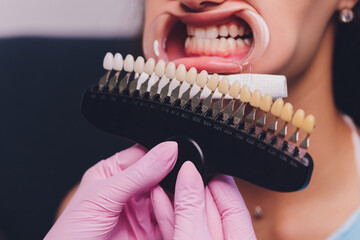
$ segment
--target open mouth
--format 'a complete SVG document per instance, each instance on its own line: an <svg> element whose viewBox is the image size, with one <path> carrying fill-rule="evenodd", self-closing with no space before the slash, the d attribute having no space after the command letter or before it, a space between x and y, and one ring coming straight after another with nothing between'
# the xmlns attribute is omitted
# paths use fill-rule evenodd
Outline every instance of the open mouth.
<svg viewBox="0 0 360 240"><path fill-rule="evenodd" d="M258 14L253 11L241 9L237 10L232 9L227 11L216 11L201 13L171 14L164 14L154 21L153 26L149 31L152 34L144 34L144 50L147 55L168 61L173 61L176 65L183 64L188 68L195 67L198 71L205 70L211 73L239 73L264 54L269 42L269 34L267 26L265 22Z"/></svg>

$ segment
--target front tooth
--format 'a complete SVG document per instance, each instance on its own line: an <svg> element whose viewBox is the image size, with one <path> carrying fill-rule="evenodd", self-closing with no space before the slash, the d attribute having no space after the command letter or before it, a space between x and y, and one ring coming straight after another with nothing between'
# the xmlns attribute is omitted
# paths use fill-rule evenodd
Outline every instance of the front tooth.
<svg viewBox="0 0 360 240"><path fill-rule="evenodd" d="M124 70L128 72L132 72L134 69L134 57L132 55L128 54L125 59L124 64Z"/></svg>
<svg viewBox="0 0 360 240"><path fill-rule="evenodd" d="M167 65L165 72L165 74L166 78L171 79L175 78L175 74L176 68L175 64L173 62L169 62Z"/></svg>
<svg viewBox="0 0 360 240"><path fill-rule="evenodd" d="M213 40L209 39L204 39L203 51L206 53L210 50L211 50L211 41Z"/></svg>
<svg viewBox="0 0 360 240"><path fill-rule="evenodd" d="M236 43L235 39L231 38L228 38L227 41L227 45L230 50L232 50L236 48Z"/></svg>
<svg viewBox="0 0 360 240"><path fill-rule="evenodd" d="M229 35L234 38L237 36L238 36L238 28L235 24L231 24L229 28Z"/></svg>
<svg viewBox="0 0 360 240"><path fill-rule="evenodd" d="M241 87L240 83L238 81L234 81L229 90L229 95L234 99L236 99L239 95Z"/></svg>
<svg viewBox="0 0 360 240"><path fill-rule="evenodd" d="M219 34L218 28L215 26L210 26L212 27L208 27L206 30L206 38L213 39L217 38L217 37Z"/></svg>
<svg viewBox="0 0 360 240"><path fill-rule="evenodd" d="M143 57L140 56L138 57L137 58L134 65L134 70L136 73L140 73L140 74L142 73L144 69L145 61Z"/></svg>
<svg viewBox="0 0 360 240"><path fill-rule="evenodd" d="M251 95L250 100L250 105L256 108L258 108L260 106L261 100L261 94L260 90L256 89Z"/></svg>
<svg viewBox="0 0 360 240"><path fill-rule="evenodd" d="M212 39L211 42L211 48L212 54L216 54L217 48L218 50L219 42L221 40L217 39Z"/></svg>
<svg viewBox="0 0 360 240"><path fill-rule="evenodd" d="M294 115L292 120L292 124L297 128L301 128L304 122L305 117L305 113L302 109L298 109Z"/></svg>
<svg viewBox="0 0 360 240"><path fill-rule="evenodd" d="M208 81L208 74L206 70L202 70L198 75L196 80L196 84L199 86L201 87L199 88L204 88L206 85Z"/></svg>
<svg viewBox="0 0 360 240"><path fill-rule="evenodd" d="M103 61L103 68L110 71L111 70L113 69L113 61L114 57L112 53L109 52L107 53L106 54Z"/></svg>
<svg viewBox="0 0 360 240"><path fill-rule="evenodd" d="M213 74L210 78L207 84L207 86L211 91L215 91L218 86L220 78L219 77L217 74Z"/></svg>
<svg viewBox="0 0 360 240"><path fill-rule="evenodd" d="M221 94L226 95L228 93L230 84L229 83L229 79L227 77L223 77L220 82L218 89L218 90Z"/></svg>
<svg viewBox="0 0 360 240"><path fill-rule="evenodd" d="M205 38L205 29L203 28L196 28L195 31L195 37L198 38Z"/></svg>
<svg viewBox="0 0 360 240"><path fill-rule="evenodd" d="M155 69L155 73L158 77L162 77L164 75L165 71L165 62L163 60L159 60L157 64L156 65Z"/></svg>
<svg viewBox="0 0 360 240"><path fill-rule="evenodd" d="M239 36L243 36L245 33L245 28L242 24L241 26L239 26L238 32Z"/></svg>
<svg viewBox="0 0 360 240"><path fill-rule="evenodd" d="M227 37L229 35L228 30L228 28L224 25L222 25L219 29L219 35L223 37Z"/></svg>
<svg viewBox="0 0 360 240"><path fill-rule="evenodd" d="M144 72L148 74L149 75L153 74L155 67L155 60L153 58L149 58L145 64L144 68Z"/></svg>
<svg viewBox="0 0 360 240"><path fill-rule="evenodd" d="M267 94L261 99L260 108L261 110L267 113L268 112L270 111L273 101L272 103L272 97L268 94Z"/></svg>
<svg viewBox="0 0 360 240"><path fill-rule="evenodd" d="M237 47L241 47L245 46L244 41L241 39L237 39L236 42Z"/></svg>
<svg viewBox="0 0 360 240"><path fill-rule="evenodd" d="M293 112L293 108L292 104L288 103L286 103L282 109L281 113L280 118L286 122L290 122L292 118Z"/></svg>
<svg viewBox="0 0 360 240"><path fill-rule="evenodd" d="M176 71L175 75L177 80L180 82L182 82L186 80L186 74L187 74L185 66L182 64L180 64L176 70Z"/></svg>
<svg viewBox="0 0 360 240"><path fill-rule="evenodd" d="M245 102L246 103L250 101L251 94L250 89L248 85L243 85L245 86L242 86L240 93L240 100L241 102Z"/></svg>
<svg viewBox="0 0 360 240"><path fill-rule="evenodd" d="M306 117L302 126L301 129L307 133L307 134L311 134L313 131L315 127L315 117L311 114Z"/></svg>
<svg viewBox="0 0 360 240"><path fill-rule="evenodd" d="M227 42L226 38L221 38L219 42L218 49L220 51L226 51L227 47Z"/></svg>
<svg viewBox="0 0 360 240"><path fill-rule="evenodd" d="M196 41L196 48L197 52L201 52L201 51L203 47L204 39L201 39L197 38Z"/></svg>
<svg viewBox="0 0 360 240"><path fill-rule="evenodd" d="M190 84L190 85L194 85L196 81L197 77L197 70L193 67L187 72L186 77L186 82Z"/></svg>
<svg viewBox="0 0 360 240"><path fill-rule="evenodd" d="M116 53L114 57L113 65L113 69L117 71L121 71L123 67L123 58L121 54L120 53Z"/></svg>
<svg viewBox="0 0 360 240"><path fill-rule="evenodd" d="M271 108L271 114L275 116L276 117L280 117L281 112L284 104L284 102L281 98L277 98L279 99L276 99Z"/></svg>

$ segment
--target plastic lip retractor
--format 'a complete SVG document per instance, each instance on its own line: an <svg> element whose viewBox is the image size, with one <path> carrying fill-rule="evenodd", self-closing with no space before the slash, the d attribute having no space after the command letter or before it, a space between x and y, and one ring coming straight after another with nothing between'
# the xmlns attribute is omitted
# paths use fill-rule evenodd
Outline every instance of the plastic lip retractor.
<svg viewBox="0 0 360 240"><path fill-rule="evenodd" d="M250 87L246 84L242 85L235 80L231 85L227 77L221 78L215 74L210 77L203 70L199 75L194 67L187 71L183 65L176 67L170 63L166 65L160 62L155 64L154 60L143 61L137 66L133 57L127 57L124 62L125 76L119 81L120 66L111 68L109 63L105 66L108 72L101 80L99 84L89 87L84 93L81 106L82 113L88 121L100 130L134 141L149 149L162 141L171 140L178 142L179 152L177 163L171 173L160 183L168 192L173 192L178 171L183 163L189 160L193 162L202 175L205 185L214 174L225 174L240 178L267 189L283 192L297 191L306 187L310 180L313 168L313 162L311 156L306 152L309 145L309 137L315 126L315 118L309 114L305 119L305 113L300 109L294 113L292 105L278 98L274 103L271 96L267 94L263 95L259 90L250 91ZM297 146L299 129L307 133L306 138ZM290 122L296 127L296 131L288 138L287 127ZM132 75L133 70L141 75L145 74L145 81L139 83L139 78ZM178 92L183 82L187 82L190 87L183 93ZM196 84L201 89L190 99L190 92ZM201 96L204 88L209 88L210 93L203 101ZM268 125L265 117L269 114L275 116L275 120ZM212 104L213 97L216 91L222 96ZM150 75L156 75L158 80L149 84ZM169 90L170 83L176 81L178 85L173 90ZM284 122L283 126L278 130L278 122L281 118ZM229 103L224 103L225 95L231 99ZM261 117L257 117L256 111L262 112ZM110 78L112 69L115 69L115 74ZM160 85L161 81L168 82Z"/></svg>

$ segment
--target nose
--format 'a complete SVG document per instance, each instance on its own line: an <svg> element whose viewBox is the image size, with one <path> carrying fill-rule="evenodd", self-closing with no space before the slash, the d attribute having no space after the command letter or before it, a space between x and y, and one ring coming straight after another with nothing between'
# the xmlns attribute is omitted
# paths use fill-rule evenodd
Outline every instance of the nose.
<svg viewBox="0 0 360 240"><path fill-rule="evenodd" d="M226 1L227 0L180 0L181 3L187 7L193 10L199 10L209 5L215 5L220 4Z"/></svg>

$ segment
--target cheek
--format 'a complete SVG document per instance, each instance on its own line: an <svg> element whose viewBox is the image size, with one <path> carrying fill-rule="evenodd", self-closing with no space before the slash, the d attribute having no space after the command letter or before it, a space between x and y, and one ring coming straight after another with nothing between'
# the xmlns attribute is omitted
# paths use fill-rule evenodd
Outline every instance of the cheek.
<svg viewBox="0 0 360 240"><path fill-rule="evenodd" d="M169 0L146 0L145 3L145 14L144 31L146 31L149 27L156 17L157 16L165 11L164 7Z"/></svg>

